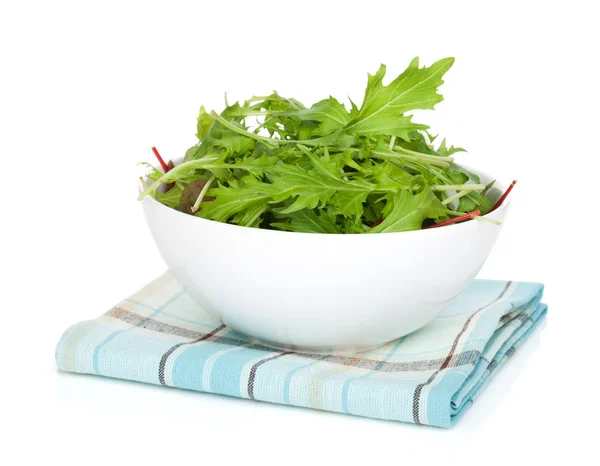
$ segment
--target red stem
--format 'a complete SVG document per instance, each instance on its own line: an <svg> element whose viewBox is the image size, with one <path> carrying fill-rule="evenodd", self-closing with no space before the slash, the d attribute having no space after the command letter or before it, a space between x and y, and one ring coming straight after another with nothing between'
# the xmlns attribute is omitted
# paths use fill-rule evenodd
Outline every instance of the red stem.
<svg viewBox="0 0 600 466"><path fill-rule="evenodd" d="M450 219L446 220L442 222L424 227L423 229L427 229L445 226L469 219L474 217L480 215L480 210L476 210L469 213Z"/></svg>
<svg viewBox="0 0 600 466"><path fill-rule="evenodd" d="M491 212L495 210L500 207L507 197L517 182L517 180L514 180L504 193L498 200L494 205L490 211Z"/></svg>
<svg viewBox="0 0 600 466"><path fill-rule="evenodd" d="M167 173L169 170L169 166L166 164L156 148L157 147L152 147L152 150L154 154L158 160L164 172Z"/></svg>
<svg viewBox="0 0 600 466"><path fill-rule="evenodd" d="M434 228L438 227L445 226L466 220L480 215L480 210L475 210L475 211L432 225L422 228L425 229ZM515 179L503 194L497 201L489 212L493 211L500 207L507 197L517 182Z"/></svg>

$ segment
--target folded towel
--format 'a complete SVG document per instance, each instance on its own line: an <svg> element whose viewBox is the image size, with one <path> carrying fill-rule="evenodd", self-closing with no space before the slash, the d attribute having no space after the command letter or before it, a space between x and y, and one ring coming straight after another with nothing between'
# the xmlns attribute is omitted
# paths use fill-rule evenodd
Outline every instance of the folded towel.
<svg viewBox="0 0 600 466"><path fill-rule="evenodd" d="M252 399L376 418L448 427L454 424L477 397L493 375L514 352L546 314L546 305L540 303L544 286L533 283L477 280L441 315L423 328L373 351L347 356L302 354L276 350L261 345L251 338L226 327L202 310L168 272L96 319L79 323L66 330L56 348L56 360L59 368L64 371L99 375Z"/></svg>

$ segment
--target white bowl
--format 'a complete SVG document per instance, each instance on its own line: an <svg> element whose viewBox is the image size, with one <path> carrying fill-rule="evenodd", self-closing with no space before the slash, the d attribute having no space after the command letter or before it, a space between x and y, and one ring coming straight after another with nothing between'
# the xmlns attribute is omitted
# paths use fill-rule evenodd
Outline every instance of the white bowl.
<svg viewBox="0 0 600 466"><path fill-rule="evenodd" d="M148 225L163 259L176 277L200 306L227 326L256 338L271 346L299 351L326 353L350 353L374 348L418 329L436 317L472 282L489 254L502 226L476 220L444 227L409 232L347 235L298 233L242 227L208 220L185 214L163 205L149 196L142 201ZM509 205L508 201L486 217L503 222ZM490 178L482 174L482 182L488 182Z"/></svg>

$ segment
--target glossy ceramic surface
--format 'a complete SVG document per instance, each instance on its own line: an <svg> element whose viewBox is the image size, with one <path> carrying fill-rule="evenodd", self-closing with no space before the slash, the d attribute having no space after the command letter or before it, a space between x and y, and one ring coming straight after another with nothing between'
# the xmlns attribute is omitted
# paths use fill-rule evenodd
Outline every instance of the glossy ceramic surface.
<svg viewBox="0 0 600 466"><path fill-rule="evenodd" d="M256 229L215 222L181 213L147 197L142 202L148 225L163 259L181 283L201 306L229 327L257 338L273 346L295 350L328 353L349 353L373 348L411 332L428 323L447 307L473 280L491 251L502 226L476 220L450 226L411 232L352 235L307 234ZM504 222L509 202L486 217ZM482 175L482 183L490 179Z"/></svg>

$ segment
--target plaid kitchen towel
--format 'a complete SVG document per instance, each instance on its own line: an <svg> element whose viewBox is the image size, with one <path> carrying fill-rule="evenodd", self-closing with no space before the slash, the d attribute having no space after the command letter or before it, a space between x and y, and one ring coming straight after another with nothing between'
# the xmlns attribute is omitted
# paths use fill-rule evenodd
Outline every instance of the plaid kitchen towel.
<svg viewBox="0 0 600 466"><path fill-rule="evenodd" d="M532 283L477 280L440 316L420 330L375 350L350 356L328 356L279 351L258 344L250 338L226 327L202 310L168 272L96 319L79 323L66 330L56 348L56 360L59 368L64 371L99 375L213 393L376 418L450 427L474 401L493 375L514 352L546 314L546 305L540 303L543 285Z"/></svg>

